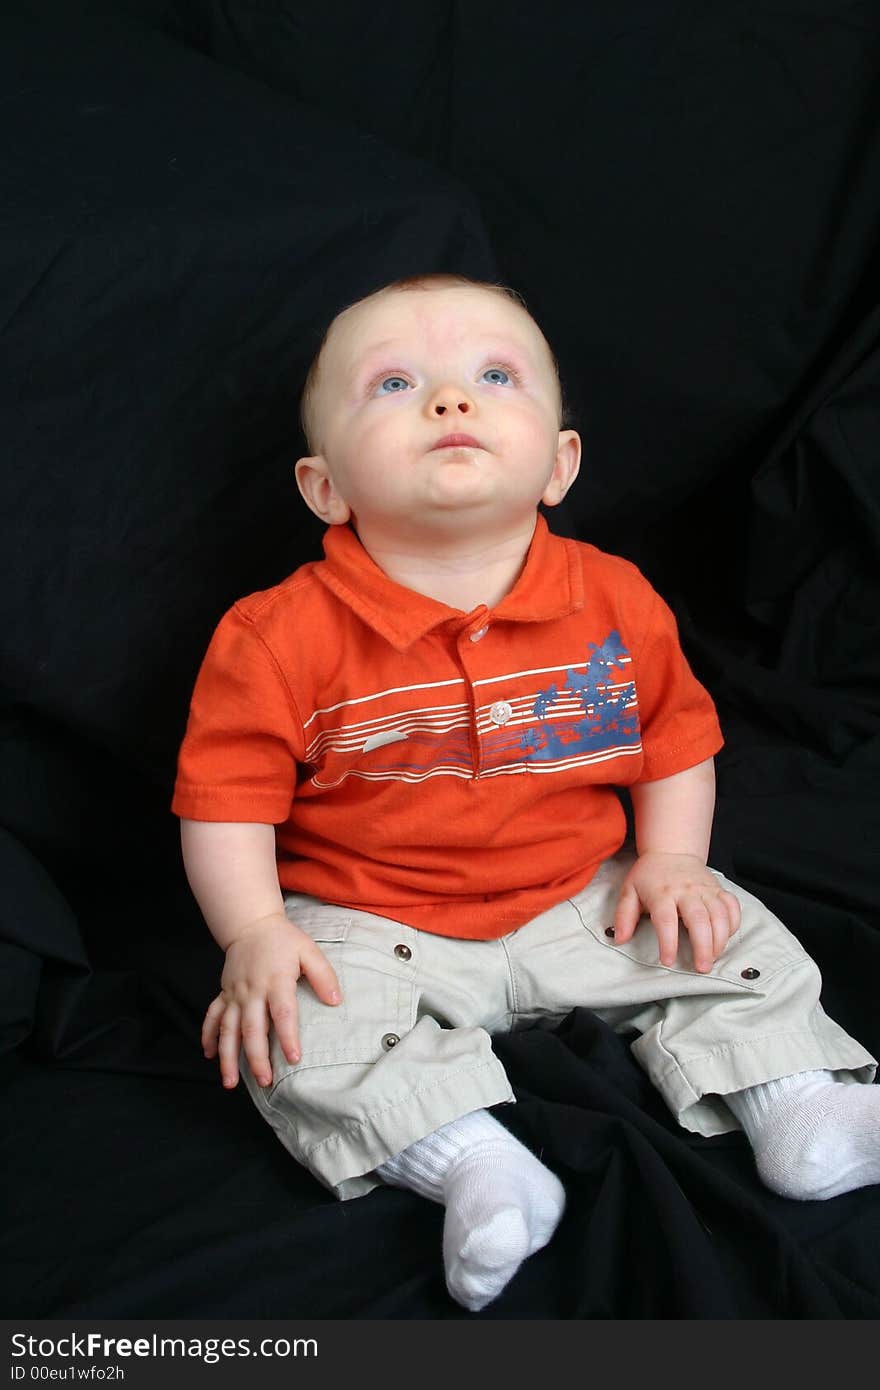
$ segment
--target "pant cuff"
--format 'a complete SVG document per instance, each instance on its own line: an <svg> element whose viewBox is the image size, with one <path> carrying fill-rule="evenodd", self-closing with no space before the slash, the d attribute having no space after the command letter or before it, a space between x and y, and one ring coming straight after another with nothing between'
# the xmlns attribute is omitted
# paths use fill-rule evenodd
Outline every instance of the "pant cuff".
<svg viewBox="0 0 880 1390"><path fill-rule="evenodd" d="M313 1146L304 1157L311 1172L343 1201L362 1195L382 1184L374 1169L443 1125L473 1111L516 1100L501 1062L493 1055L473 1068L455 1071L432 1083L409 1092L405 1097L357 1121L348 1121L332 1134Z"/></svg>
<svg viewBox="0 0 880 1390"><path fill-rule="evenodd" d="M821 1034L807 1029L745 1040L683 1062L662 1051L658 1055L656 1043L639 1051L644 1038L633 1043L632 1050L680 1124L688 1130L708 1137L742 1128L723 1100L723 1095L804 1071L825 1070L832 1072L836 1081L870 1084L878 1071L876 1059L825 1015Z"/></svg>

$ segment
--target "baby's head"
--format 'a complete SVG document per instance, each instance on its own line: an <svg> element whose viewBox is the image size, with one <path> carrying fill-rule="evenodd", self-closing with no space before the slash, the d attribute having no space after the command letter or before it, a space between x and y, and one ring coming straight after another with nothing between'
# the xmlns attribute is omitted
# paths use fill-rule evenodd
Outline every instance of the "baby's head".
<svg viewBox="0 0 880 1390"><path fill-rule="evenodd" d="M301 425L310 453L317 454L321 452L320 418L322 377L326 376L326 349L332 337L349 323L358 311L366 310L377 301L385 299L392 294L465 288L496 296L517 308L540 339L545 357L554 377L558 408L560 430L568 425L568 412L564 403L558 364L550 346L537 324L529 313L522 298L515 290L503 285L477 281L459 275L444 273L430 273L423 276L410 277L392 282L340 311L332 321L310 366L302 392L300 407Z"/></svg>
<svg viewBox="0 0 880 1390"><path fill-rule="evenodd" d="M386 539L400 528L436 533L452 526L469 528L533 513L540 501L552 506L561 500L577 473L581 445L575 431L566 428L557 362L541 330L513 290L452 275L432 274L395 282L345 308L332 322L308 374L301 405L302 424L310 452L295 468L300 489L310 508L328 524L354 520L360 532L378 526Z"/></svg>

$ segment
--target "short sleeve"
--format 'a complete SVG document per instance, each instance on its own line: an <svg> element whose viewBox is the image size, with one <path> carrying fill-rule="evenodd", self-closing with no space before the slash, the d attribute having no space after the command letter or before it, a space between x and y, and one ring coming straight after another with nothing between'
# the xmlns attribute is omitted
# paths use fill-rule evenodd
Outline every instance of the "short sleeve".
<svg viewBox="0 0 880 1390"><path fill-rule="evenodd" d="M302 728L292 695L271 652L249 619L235 607L224 616L214 634L197 677L184 739L179 753L177 775L171 809L178 816L192 820L254 822L280 824L288 818L295 788L297 760L302 757Z"/></svg>
<svg viewBox="0 0 880 1390"><path fill-rule="evenodd" d="M714 704L707 691L695 678L681 648L675 617L661 597L654 592L644 641L637 659L636 676L643 759L639 781L659 780L692 767L717 753L723 745L723 737Z"/></svg>

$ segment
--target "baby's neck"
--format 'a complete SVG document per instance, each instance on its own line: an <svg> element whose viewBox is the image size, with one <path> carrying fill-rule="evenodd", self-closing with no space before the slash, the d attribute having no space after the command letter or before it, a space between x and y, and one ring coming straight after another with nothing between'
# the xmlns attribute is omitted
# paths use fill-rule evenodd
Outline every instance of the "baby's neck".
<svg viewBox="0 0 880 1390"><path fill-rule="evenodd" d="M389 577L397 583L461 611L470 612L481 604L493 609L512 589L522 571L534 531L534 522L527 530L495 542L481 542L471 537L464 541L434 543L422 548L413 548L402 542L362 541L372 558Z"/></svg>

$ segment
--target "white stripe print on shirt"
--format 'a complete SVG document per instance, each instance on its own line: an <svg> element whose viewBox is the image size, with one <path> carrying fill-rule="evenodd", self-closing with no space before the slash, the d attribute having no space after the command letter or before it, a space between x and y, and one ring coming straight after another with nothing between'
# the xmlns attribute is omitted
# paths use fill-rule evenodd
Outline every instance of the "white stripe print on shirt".
<svg viewBox="0 0 880 1390"><path fill-rule="evenodd" d="M371 735L367 738L363 745L362 751L366 753L391 743L406 740L407 734L399 730L390 729L388 731Z"/></svg>

